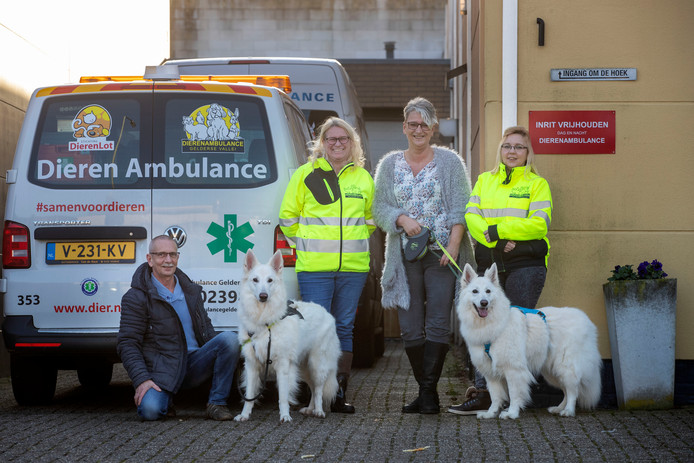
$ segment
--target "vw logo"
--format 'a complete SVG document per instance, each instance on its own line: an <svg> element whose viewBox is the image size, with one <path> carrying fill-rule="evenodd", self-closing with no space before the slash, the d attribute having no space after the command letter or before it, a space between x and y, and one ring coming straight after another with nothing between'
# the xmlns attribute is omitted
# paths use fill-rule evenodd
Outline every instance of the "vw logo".
<svg viewBox="0 0 694 463"><path fill-rule="evenodd" d="M185 243L187 239L187 235L183 228L176 226L172 226L166 229L165 234L172 238L176 242L178 247L181 248Z"/></svg>

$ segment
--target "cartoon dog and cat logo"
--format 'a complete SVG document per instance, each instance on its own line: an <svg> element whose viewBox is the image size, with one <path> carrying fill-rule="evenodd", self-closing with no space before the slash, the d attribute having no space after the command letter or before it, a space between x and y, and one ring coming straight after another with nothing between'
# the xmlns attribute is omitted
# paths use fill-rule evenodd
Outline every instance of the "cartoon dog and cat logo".
<svg viewBox="0 0 694 463"><path fill-rule="evenodd" d="M70 142L68 147L70 151L106 151L114 149L114 142L107 139L111 132L112 119L110 113L103 107L95 104L86 106L80 110L73 120L71 126L75 140Z"/></svg>
<svg viewBox="0 0 694 463"><path fill-rule="evenodd" d="M189 116L183 116L182 123L186 136L182 141L182 153L208 152L221 152L244 153L244 140L240 135L239 112L238 107L233 111L215 102L195 109Z"/></svg>

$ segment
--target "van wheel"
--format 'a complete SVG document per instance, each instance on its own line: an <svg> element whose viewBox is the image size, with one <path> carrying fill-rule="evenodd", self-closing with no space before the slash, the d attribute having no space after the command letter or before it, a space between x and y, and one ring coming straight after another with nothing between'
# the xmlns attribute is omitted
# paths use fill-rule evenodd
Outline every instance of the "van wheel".
<svg viewBox="0 0 694 463"><path fill-rule="evenodd" d="M57 367L44 360L22 357L11 355L10 362L12 388L15 399L19 405L25 406L42 405L50 403L54 397L57 380Z"/></svg>
<svg viewBox="0 0 694 463"><path fill-rule="evenodd" d="M97 364L82 368L77 369L78 380L82 386L88 389L102 389L108 386L111 382L113 371L113 365L109 363L104 364Z"/></svg>

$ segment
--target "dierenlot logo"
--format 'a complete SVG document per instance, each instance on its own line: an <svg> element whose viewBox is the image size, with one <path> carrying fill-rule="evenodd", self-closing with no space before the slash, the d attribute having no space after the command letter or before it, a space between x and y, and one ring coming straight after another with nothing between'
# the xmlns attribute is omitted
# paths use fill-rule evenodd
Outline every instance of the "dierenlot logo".
<svg viewBox="0 0 694 463"><path fill-rule="evenodd" d="M69 151L101 151L114 150L114 141L106 139L111 133L111 127L112 121L110 113L102 106L93 104L86 106L80 110L78 114L73 118L72 125L73 135L76 140L69 142Z"/></svg>
<svg viewBox="0 0 694 463"><path fill-rule="evenodd" d="M224 262L233 263L237 262L237 251L245 253L255 245L244 238L249 237L254 231L250 224L247 222L237 227L237 214L224 214L224 225L220 225L212 221L206 232L216 238L216 239L206 244L212 255L224 250Z"/></svg>

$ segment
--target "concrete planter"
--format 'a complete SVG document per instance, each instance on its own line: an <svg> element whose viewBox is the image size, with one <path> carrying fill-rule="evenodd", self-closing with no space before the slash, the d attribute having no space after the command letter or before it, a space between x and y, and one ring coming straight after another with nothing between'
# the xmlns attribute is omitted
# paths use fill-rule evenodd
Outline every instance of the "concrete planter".
<svg viewBox="0 0 694 463"><path fill-rule="evenodd" d="M674 396L676 302L677 279L657 279L655 280L630 280L607 282L603 287L617 398L620 409L672 409Z"/></svg>

